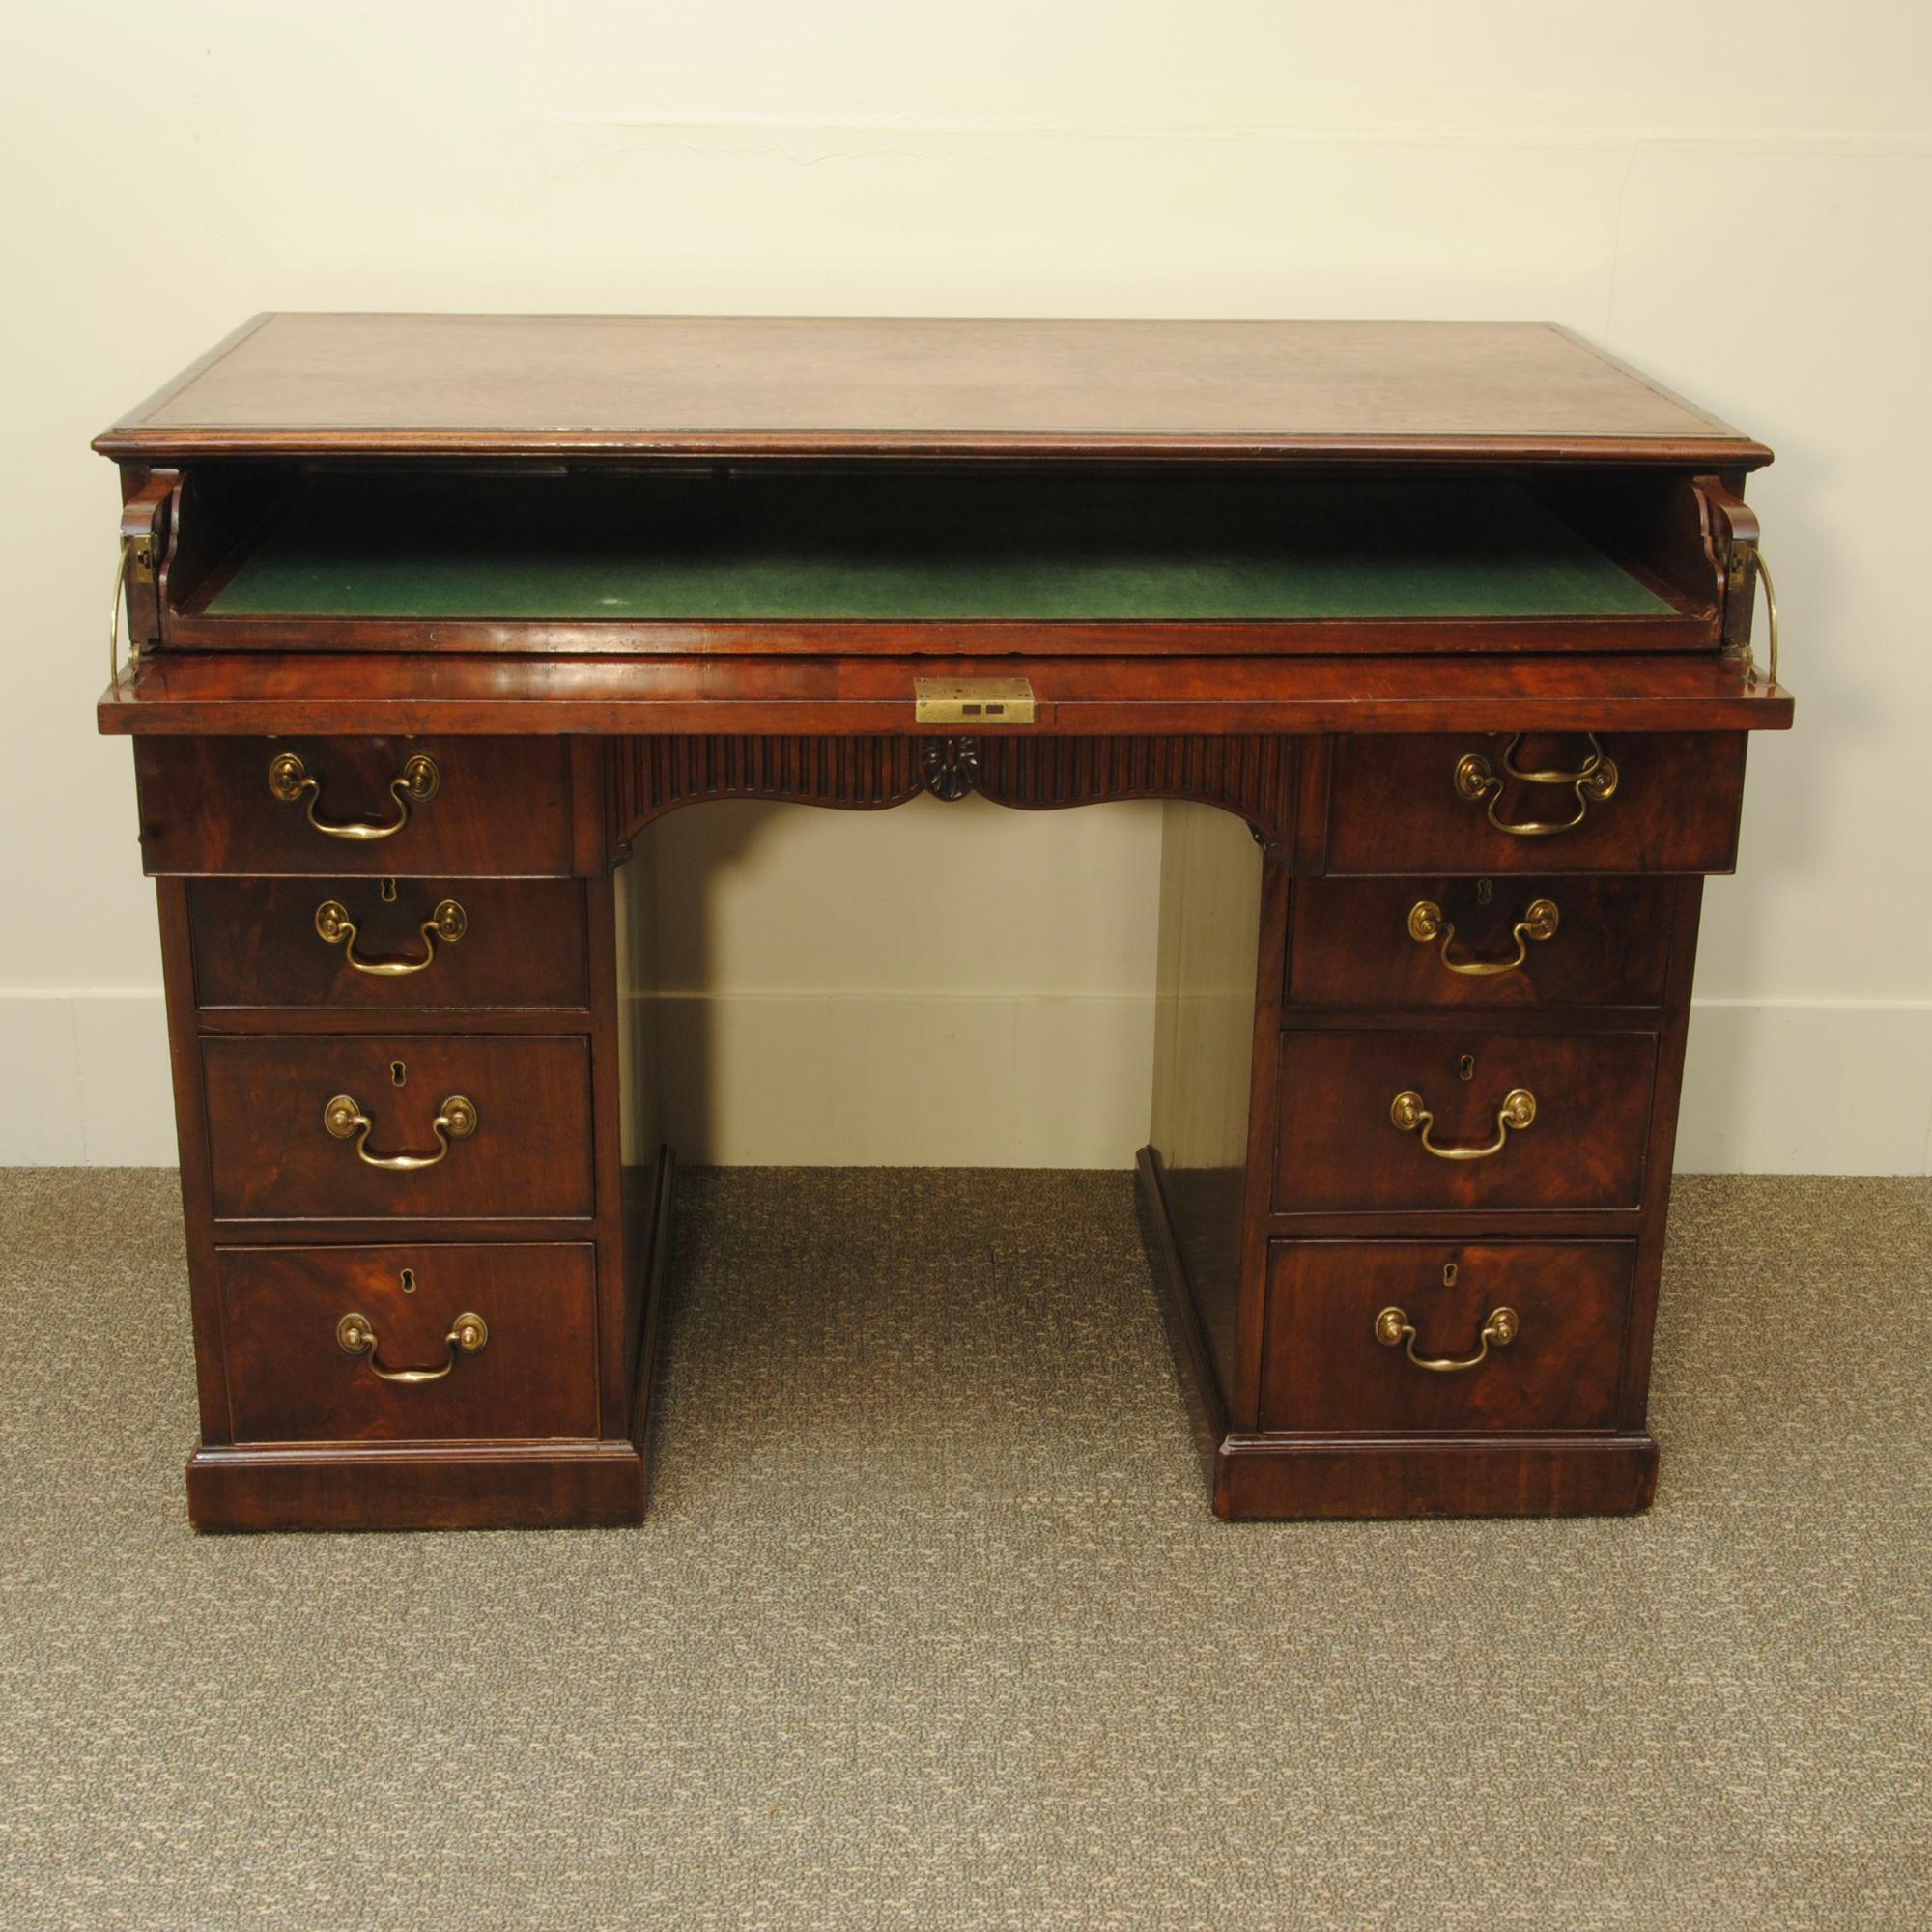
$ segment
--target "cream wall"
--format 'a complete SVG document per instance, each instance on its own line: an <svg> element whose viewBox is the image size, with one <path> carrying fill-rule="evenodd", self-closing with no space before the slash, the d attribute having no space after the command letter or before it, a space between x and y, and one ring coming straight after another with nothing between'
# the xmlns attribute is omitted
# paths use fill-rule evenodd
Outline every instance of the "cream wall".
<svg viewBox="0 0 1932 1932"><path fill-rule="evenodd" d="M8 727L0 773L1 1161L172 1160L152 894L139 878L127 747L94 737L115 491L86 438L248 313L266 307L1063 314L1549 317L1567 323L1771 441L1781 461L1752 487L1780 585L1801 730L1755 743L1740 878L1712 884L1679 1158L1685 1167L1925 1172L1932 1153L1931 676L1922 610L1932 184L1932 13L1906 0L1753 5L1103 0L962 6L540 4L65 5L8 12L0 141L9 298L0 308ZM734 806L667 820L655 855L684 1060L669 1069L686 1140L710 1158L1122 1163L1145 1132L1159 813L1131 806L1042 818L972 805L867 817Z"/></svg>

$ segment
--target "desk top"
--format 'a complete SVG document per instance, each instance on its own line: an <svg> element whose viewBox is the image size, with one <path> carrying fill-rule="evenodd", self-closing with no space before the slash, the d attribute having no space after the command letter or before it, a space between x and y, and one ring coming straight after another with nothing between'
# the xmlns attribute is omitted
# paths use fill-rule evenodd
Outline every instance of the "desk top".
<svg viewBox="0 0 1932 1932"><path fill-rule="evenodd" d="M1475 461L1571 459L1750 469L1770 461L1770 451L1555 326L1543 323L990 320L281 314L257 317L96 440L103 454L146 460L218 455L712 455L1169 458L1259 455Z"/></svg>

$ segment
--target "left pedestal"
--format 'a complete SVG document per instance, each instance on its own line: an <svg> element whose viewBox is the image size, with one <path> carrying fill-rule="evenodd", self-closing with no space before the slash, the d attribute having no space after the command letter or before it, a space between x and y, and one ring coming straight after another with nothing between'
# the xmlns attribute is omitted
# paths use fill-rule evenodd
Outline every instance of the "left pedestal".
<svg viewBox="0 0 1932 1932"><path fill-rule="evenodd" d="M203 1436L186 1468L190 1519L204 1530L604 1525L639 1520L645 1500L643 1433L670 1164L627 1173L622 1164L612 884L602 868L602 762L568 740L327 738L144 740L136 746L144 863L158 884Z"/></svg>

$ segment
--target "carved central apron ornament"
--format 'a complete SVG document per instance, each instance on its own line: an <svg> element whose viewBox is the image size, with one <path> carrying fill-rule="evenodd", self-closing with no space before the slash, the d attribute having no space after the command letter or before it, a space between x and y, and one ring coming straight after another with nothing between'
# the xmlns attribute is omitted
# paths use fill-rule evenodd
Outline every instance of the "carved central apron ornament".
<svg viewBox="0 0 1932 1932"><path fill-rule="evenodd" d="M959 800L978 785L981 777L978 740L972 737L927 739L923 747L922 761L924 787L934 796L949 803Z"/></svg>

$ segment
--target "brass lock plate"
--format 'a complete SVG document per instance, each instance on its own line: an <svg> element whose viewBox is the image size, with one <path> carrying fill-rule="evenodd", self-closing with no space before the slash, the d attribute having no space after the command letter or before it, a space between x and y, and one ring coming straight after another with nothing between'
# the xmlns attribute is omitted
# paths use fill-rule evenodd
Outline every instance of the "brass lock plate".
<svg viewBox="0 0 1932 1932"><path fill-rule="evenodd" d="M974 679L915 679L915 721L920 724L987 725L1034 724L1036 717L1036 699L1029 680L1011 677Z"/></svg>

